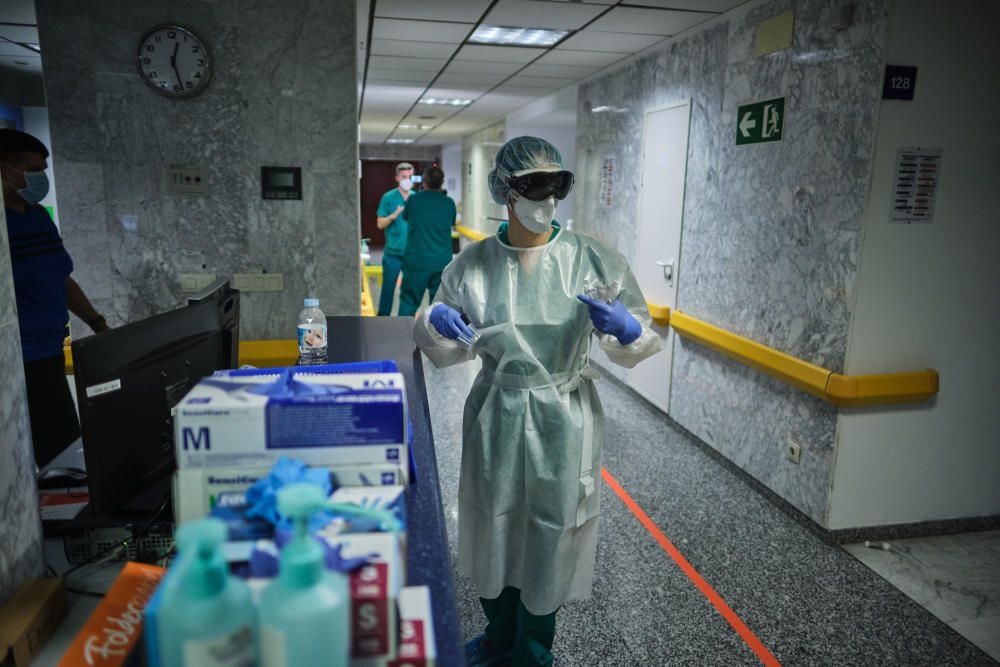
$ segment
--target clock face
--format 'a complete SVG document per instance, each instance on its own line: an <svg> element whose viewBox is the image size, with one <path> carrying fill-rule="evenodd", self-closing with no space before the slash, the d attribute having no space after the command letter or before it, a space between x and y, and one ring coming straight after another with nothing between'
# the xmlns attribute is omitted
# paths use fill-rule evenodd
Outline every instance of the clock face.
<svg viewBox="0 0 1000 667"><path fill-rule="evenodd" d="M191 97L201 92L207 85L211 75L211 58L207 48L198 37L188 30L179 26L168 25L154 28L140 42L137 65L140 75L146 83L163 96L179 98Z"/></svg>

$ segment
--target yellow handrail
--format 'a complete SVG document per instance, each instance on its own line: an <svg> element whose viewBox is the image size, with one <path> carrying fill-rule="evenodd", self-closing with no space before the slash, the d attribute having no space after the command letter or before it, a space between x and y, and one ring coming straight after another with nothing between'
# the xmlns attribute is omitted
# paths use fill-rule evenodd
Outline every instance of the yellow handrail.
<svg viewBox="0 0 1000 667"><path fill-rule="evenodd" d="M663 326L668 326L670 321L670 314L671 310L669 306L662 305L647 301L647 308L654 323Z"/></svg>
<svg viewBox="0 0 1000 667"><path fill-rule="evenodd" d="M473 241L480 241L486 239L489 235L477 231L461 225L456 225L455 228L460 234Z"/></svg>
<svg viewBox="0 0 1000 667"><path fill-rule="evenodd" d="M939 392L939 376L936 370L850 376L839 374L701 321L675 309L670 315L670 325L678 334L839 407L860 407L928 400Z"/></svg>

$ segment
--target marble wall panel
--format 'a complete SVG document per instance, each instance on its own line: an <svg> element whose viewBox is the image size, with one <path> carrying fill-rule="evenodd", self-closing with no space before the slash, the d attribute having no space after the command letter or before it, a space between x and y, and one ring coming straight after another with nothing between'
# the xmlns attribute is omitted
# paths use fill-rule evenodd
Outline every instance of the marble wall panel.
<svg viewBox="0 0 1000 667"><path fill-rule="evenodd" d="M0 461L0 535L0 606L24 581L44 574L41 528L34 477L34 465L21 353L5 220L4 214L0 211L0 367L3 371L0 375Z"/></svg>
<svg viewBox="0 0 1000 667"><path fill-rule="evenodd" d="M462 225L490 235L497 230L498 222L489 218L506 218L506 209L492 201L488 185L488 174L495 164L495 157L500 148L506 140L506 122L502 121L463 137L462 145L463 192L461 201Z"/></svg>
<svg viewBox="0 0 1000 667"><path fill-rule="evenodd" d="M775 0L730 13L730 19L667 46L581 87L578 123L578 229L601 237L634 262L639 219L642 125L646 110L684 99L692 100L681 256L678 267L678 307L692 315L785 352L837 371L843 369L864 206L871 167L885 34L885 10L882 0L856 2L852 27L836 30L835 6L818 0ZM820 523L825 522L836 414L828 405L681 339L675 347L671 395L671 416ZM737 105L784 95L786 116L782 142L736 147ZM794 47L759 58L753 56L756 25L788 8L795 11ZM613 208L603 208L598 201L601 161L608 154L617 160ZM793 466L782 457L789 436L802 444L802 464Z"/></svg>
<svg viewBox="0 0 1000 667"><path fill-rule="evenodd" d="M318 295L327 314L358 313L360 284L341 277L359 272L356 99L342 94L355 88L354 4L299 0L280 3L240 0L135 3L119 0L90 5L84 13L76 1L39 0L38 15L41 37L47 51L45 76L49 99L54 165L60 176L60 209L66 221L62 229L82 284L114 326L182 305L180 273L212 273L220 276L261 271L284 274L284 292L243 294L240 332L244 339L290 337L303 297ZM146 29L166 21L188 26L207 42L214 58L212 82L200 96L182 101L159 97L139 80L134 65L136 43ZM263 201L260 196L261 165L300 166L304 172L302 201ZM207 196L171 195L166 184L169 164L195 163L207 169L209 192ZM68 105L94 111L74 115ZM94 83L81 94L79 80Z"/></svg>

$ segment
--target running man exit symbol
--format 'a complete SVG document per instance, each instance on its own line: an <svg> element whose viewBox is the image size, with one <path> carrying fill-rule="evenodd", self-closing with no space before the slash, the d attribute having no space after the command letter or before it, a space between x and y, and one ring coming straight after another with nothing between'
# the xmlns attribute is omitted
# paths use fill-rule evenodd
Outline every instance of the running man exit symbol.
<svg viewBox="0 0 1000 667"><path fill-rule="evenodd" d="M784 104L785 98L775 98L738 107L736 141L738 145L777 141L782 139L784 116Z"/></svg>

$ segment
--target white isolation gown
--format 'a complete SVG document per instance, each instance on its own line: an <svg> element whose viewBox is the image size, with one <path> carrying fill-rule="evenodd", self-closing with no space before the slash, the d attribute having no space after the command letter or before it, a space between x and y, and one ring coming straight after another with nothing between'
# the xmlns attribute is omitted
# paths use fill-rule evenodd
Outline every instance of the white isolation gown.
<svg viewBox="0 0 1000 667"><path fill-rule="evenodd" d="M471 351L437 333L424 312L414 328L414 340L436 366L442 367L481 357L483 366L465 403L459 501L459 570L473 579L482 598L497 598L506 585L521 589L521 600L530 613L543 616L556 610L568 600L589 598L593 580L600 496L598 489L604 435L603 410L592 381L597 373L588 366L591 336L597 333L601 347L612 361L627 368L660 350L660 337L652 331L645 301L624 257L594 239L562 230L544 246L529 249L513 248L496 235L468 247L445 269L436 300L464 313L481 335ZM643 326L642 336L628 346L594 330L586 306L575 297L581 293L611 301L617 298Z"/></svg>

